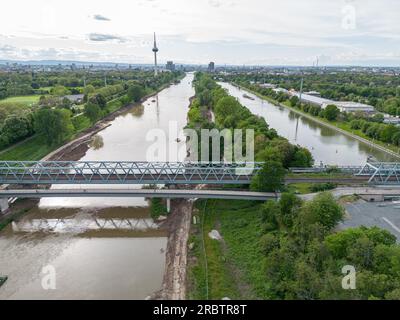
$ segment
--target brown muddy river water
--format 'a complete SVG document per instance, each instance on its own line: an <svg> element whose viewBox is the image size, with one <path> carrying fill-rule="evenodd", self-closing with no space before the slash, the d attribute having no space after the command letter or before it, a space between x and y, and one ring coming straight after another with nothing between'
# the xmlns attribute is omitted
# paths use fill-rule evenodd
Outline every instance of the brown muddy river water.
<svg viewBox="0 0 400 320"><path fill-rule="evenodd" d="M11 224L0 233L0 275L8 275L8 280L0 290L0 299L143 299L161 288L165 260L166 234L159 230L150 217L147 200L139 198L43 198L37 207L24 216L19 222ZM156 96L150 98L140 106L134 106L113 121L110 126L96 135L89 150L81 160L136 161L168 160L173 161L184 159L184 139L178 143L179 130L185 128L190 97L195 94L192 86L193 74L188 74L181 82L162 91ZM155 141L146 136L153 129L161 129L166 134L166 138L180 147L174 154L169 154L167 159L159 158L160 154L148 154L149 148ZM55 274L55 290L48 289L48 276ZM52 188L85 188L85 186L67 186L57 185ZM132 188L139 188L142 186L128 186ZM51 277L50 284L54 283Z"/></svg>

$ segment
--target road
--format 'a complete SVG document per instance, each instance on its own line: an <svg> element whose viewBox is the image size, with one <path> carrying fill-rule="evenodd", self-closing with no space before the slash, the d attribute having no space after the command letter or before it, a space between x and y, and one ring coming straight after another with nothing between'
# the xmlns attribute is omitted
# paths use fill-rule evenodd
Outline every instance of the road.
<svg viewBox="0 0 400 320"><path fill-rule="evenodd" d="M1 190L0 197L34 198L57 197L97 197L101 198L106 197L111 197L115 198L120 197L162 198L181 199L217 199L240 200L247 200L264 201L272 199L277 199L279 195L275 193L253 192L248 191L212 190L190 190L148 189L115 189L109 188L107 189L32 189L10 190Z"/></svg>
<svg viewBox="0 0 400 320"><path fill-rule="evenodd" d="M391 196L400 196L400 187L398 188L393 187L389 188L369 187L345 187L339 188L330 191L336 199L345 196L358 195L362 196L373 195L390 197ZM299 197L307 201L312 200L319 193L314 193L310 194L302 195Z"/></svg>

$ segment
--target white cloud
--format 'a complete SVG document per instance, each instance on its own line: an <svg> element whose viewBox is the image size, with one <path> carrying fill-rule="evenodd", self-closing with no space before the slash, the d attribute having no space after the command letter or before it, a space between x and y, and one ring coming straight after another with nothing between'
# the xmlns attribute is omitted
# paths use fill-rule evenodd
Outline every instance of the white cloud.
<svg viewBox="0 0 400 320"><path fill-rule="evenodd" d="M215 60L220 63L254 63L258 61L277 64L310 64L316 56L328 56L327 63L358 62L360 58L350 53L362 52L363 56L381 57L384 64L386 52L399 52L400 24L400 2L396 0L335 0L331 1L311 0L248 0L244 1L230 0L113 0L70 0L67 4L60 1L44 0L2 0L2 7L8 11L0 21L0 47L13 46L16 55L21 56L33 47L38 49L54 48L61 57L67 48L73 48L89 57L96 60L105 55L114 60L126 59L126 62L152 61L151 46L152 31L156 31L158 35L161 61L171 59L176 61L205 63L209 60ZM352 5L355 9L356 29L348 30L342 27L343 14L342 10L345 5ZM398 54L389 59L400 64ZM0 50L0 59L4 58L5 52ZM101 55L97 52L101 46Z"/></svg>

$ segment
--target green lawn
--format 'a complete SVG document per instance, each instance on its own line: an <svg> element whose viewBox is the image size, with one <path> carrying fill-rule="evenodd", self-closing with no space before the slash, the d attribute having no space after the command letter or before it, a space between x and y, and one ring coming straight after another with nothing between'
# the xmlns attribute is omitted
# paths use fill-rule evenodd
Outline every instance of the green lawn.
<svg viewBox="0 0 400 320"><path fill-rule="evenodd" d="M11 97L1 100L0 99L0 104L5 103L11 103L24 104L29 106L38 102L40 98L40 95L30 95L28 96L23 96Z"/></svg>
<svg viewBox="0 0 400 320"><path fill-rule="evenodd" d="M5 152L0 154L0 160L20 160L31 161L39 160L55 149L55 146L47 146L44 136L38 135L20 144L19 144Z"/></svg>
<svg viewBox="0 0 400 320"><path fill-rule="evenodd" d="M204 220L203 232L208 269L208 275L206 275L204 251L202 241L201 224L194 226L190 241L196 244L190 254L192 263L190 264L188 272L189 280L189 299L220 299L227 297L234 299L267 299L267 282L264 273L264 257L260 250L259 241L262 232L261 219L259 210L260 202L242 201L207 200L209 201L198 201L196 205L200 210L199 217ZM218 230L225 241L221 242L209 238L208 233L213 229ZM207 282L208 284L208 297L207 294Z"/></svg>

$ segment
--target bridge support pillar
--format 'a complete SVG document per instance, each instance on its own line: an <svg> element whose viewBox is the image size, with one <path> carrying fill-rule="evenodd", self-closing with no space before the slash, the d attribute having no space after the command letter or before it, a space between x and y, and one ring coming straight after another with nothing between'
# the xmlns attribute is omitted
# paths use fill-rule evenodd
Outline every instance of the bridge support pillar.
<svg viewBox="0 0 400 320"><path fill-rule="evenodd" d="M167 213L169 214L171 211L171 199L169 198L168 197L166 201L167 207Z"/></svg>
<svg viewBox="0 0 400 320"><path fill-rule="evenodd" d="M8 198L0 198L0 207L1 213L4 213L9 209Z"/></svg>

